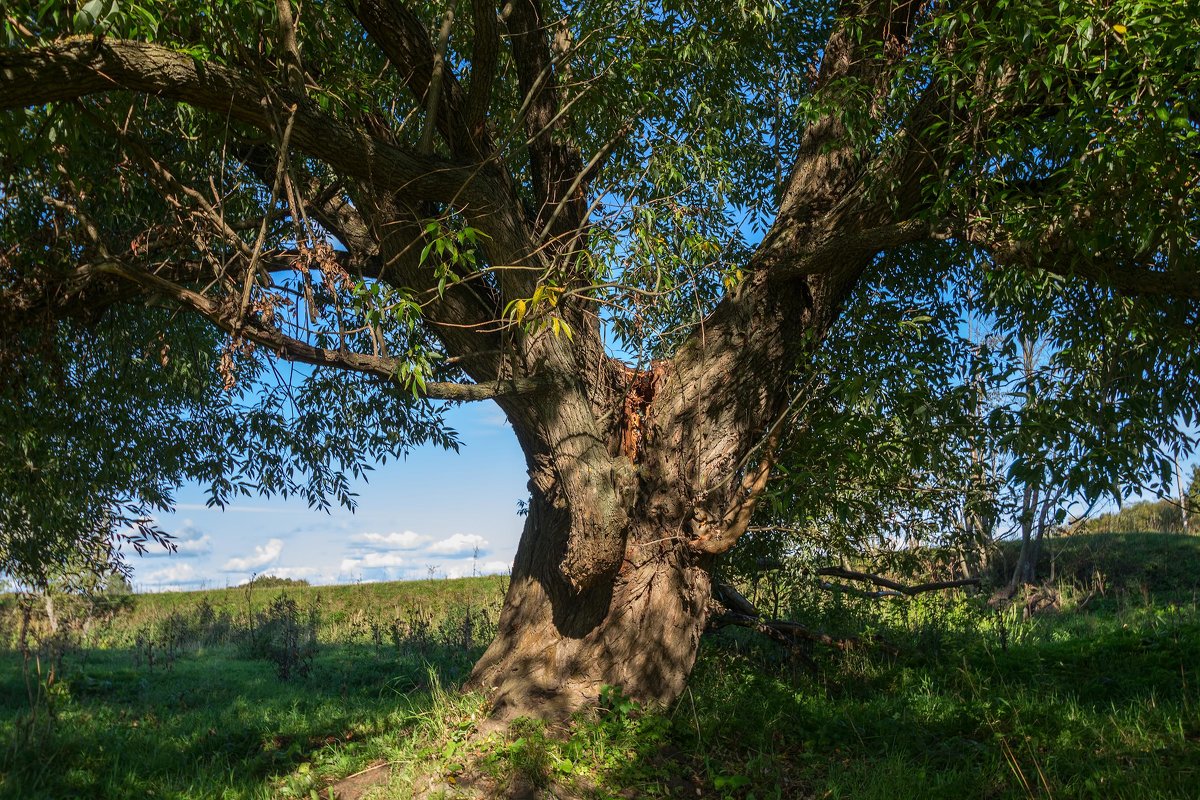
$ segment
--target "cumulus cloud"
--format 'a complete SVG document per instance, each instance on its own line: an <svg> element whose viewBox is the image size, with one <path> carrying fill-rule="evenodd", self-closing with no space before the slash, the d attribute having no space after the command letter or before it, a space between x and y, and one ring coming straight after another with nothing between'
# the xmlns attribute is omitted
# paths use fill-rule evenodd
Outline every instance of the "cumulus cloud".
<svg viewBox="0 0 1200 800"><path fill-rule="evenodd" d="M304 579L317 576L321 572L315 567L282 567L276 566L264 569L261 575L266 576L288 579Z"/></svg>
<svg viewBox="0 0 1200 800"><path fill-rule="evenodd" d="M435 542L429 545L424 552L430 554L450 557L475 555L476 551L482 554L487 552L488 541L482 537L474 534L455 534L445 539Z"/></svg>
<svg viewBox="0 0 1200 800"><path fill-rule="evenodd" d="M194 526L191 520L185 520L182 526L171 534L175 548L173 552L165 547L157 546L149 546L144 553L138 554L144 558L157 558L171 556L182 558L191 558L210 554L212 550L211 537Z"/></svg>
<svg viewBox="0 0 1200 800"><path fill-rule="evenodd" d="M183 563L137 575L140 583L152 585L176 585L197 582L198 578L195 569L191 564Z"/></svg>
<svg viewBox="0 0 1200 800"><path fill-rule="evenodd" d="M417 549L430 542L430 537L424 536L408 530L401 532L391 532L386 534L374 533L365 533L353 537L353 541L360 543L360 547L375 549L388 549L411 550Z"/></svg>
<svg viewBox="0 0 1200 800"><path fill-rule="evenodd" d="M230 572L245 572L263 567L277 560L283 549L283 540L276 538L272 538L264 545L256 545L254 554L241 558L232 558L225 563L223 570Z"/></svg>
<svg viewBox="0 0 1200 800"><path fill-rule="evenodd" d="M368 569L373 569L399 567L407 564L407 560L394 553L366 553L358 558L344 558L341 563L340 572L345 573L353 573Z"/></svg>
<svg viewBox="0 0 1200 800"><path fill-rule="evenodd" d="M176 546L175 555L179 557L196 557L212 553L211 537L207 534L203 534L197 538L186 540L181 540L177 538L175 542Z"/></svg>
<svg viewBox="0 0 1200 800"><path fill-rule="evenodd" d="M507 574L511 569L511 564L503 561L489 561L482 564L473 564L459 562L455 564L444 565L439 574L452 579L486 575Z"/></svg>

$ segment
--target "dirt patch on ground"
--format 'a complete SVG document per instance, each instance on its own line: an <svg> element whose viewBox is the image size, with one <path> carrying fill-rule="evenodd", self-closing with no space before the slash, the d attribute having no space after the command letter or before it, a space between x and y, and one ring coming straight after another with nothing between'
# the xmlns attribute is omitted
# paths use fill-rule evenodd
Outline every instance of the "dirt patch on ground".
<svg viewBox="0 0 1200 800"><path fill-rule="evenodd" d="M331 797L337 800L362 800L372 794L373 790L384 787L389 783L392 775L391 765L385 761L371 766L360 772L347 777L328 787L320 793L322 799L327 800Z"/></svg>

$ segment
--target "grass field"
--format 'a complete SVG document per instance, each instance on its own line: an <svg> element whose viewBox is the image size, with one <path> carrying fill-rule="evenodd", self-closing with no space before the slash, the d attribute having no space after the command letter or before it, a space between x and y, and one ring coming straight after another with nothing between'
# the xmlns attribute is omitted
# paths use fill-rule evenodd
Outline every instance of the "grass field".
<svg viewBox="0 0 1200 800"><path fill-rule="evenodd" d="M1021 604L993 610L982 595L943 595L879 602L820 592L796 601L803 621L834 633L870 632L897 646L897 655L876 649L795 654L741 629L706 636L690 688L674 707L652 712L632 706L615 689L565 733L527 721L486 739L473 734L486 711L482 698L455 690L492 632L504 582L498 578L283 590L229 591L136 596L56 645L45 642L27 664L16 645L21 621L13 597L0 602L5 649L0 651L0 798L259 798L357 796L355 781L339 782L376 764L371 797L407 797L1029 798L1200 798L1200 538L1143 534L1076 537L1048 548L1058 582L1057 610L1025 618Z"/></svg>

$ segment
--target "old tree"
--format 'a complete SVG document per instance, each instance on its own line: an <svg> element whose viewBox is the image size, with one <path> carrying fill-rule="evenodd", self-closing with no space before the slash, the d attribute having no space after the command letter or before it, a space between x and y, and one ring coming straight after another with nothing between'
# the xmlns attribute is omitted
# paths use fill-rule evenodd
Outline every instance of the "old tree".
<svg viewBox="0 0 1200 800"><path fill-rule="evenodd" d="M953 265L971 264L999 309L1030 293L1071 298L1083 320L1101 296L1136 320L1121 335L1187 341L1200 294L1196 263L1200 33L1188 2L774 2L487 1L422 5L393 0L343 0L329 3L96 0L5 6L0 67L2 189L0 283L5 381L1 566L30 574L88 543L158 535L139 521L185 477L206 481L218 503L241 491L300 492L314 503L351 502L345 477L366 460L427 440L453 445L440 402L492 399L505 411L527 460L531 498L497 638L476 666L471 682L493 692L498 713L554 714L588 703L608 683L639 699L669 701L684 688L704 625L712 565L745 533L805 390L805 372L852 297L861 309L888 292L876 271L920 282L937 298Z"/></svg>

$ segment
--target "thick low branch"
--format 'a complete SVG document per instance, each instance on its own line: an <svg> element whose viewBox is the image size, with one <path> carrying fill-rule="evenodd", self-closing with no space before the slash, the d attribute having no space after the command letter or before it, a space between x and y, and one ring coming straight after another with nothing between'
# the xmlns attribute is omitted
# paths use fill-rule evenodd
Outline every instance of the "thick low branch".
<svg viewBox="0 0 1200 800"><path fill-rule="evenodd" d="M717 601L735 613L757 617L759 613L754 604L734 587L728 584L714 582L712 586L712 594Z"/></svg>
<svg viewBox="0 0 1200 800"><path fill-rule="evenodd" d="M913 586L909 586L878 575L854 571L838 567L823 567L815 571L818 576L830 577L867 582L906 596L914 596L925 592L970 586L978 586L981 581L977 578L969 578L956 580L924 583Z"/></svg>
<svg viewBox="0 0 1200 800"><path fill-rule="evenodd" d="M797 623L780 620L765 620L759 617L731 612L711 617L708 624L710 630L716 630L730 625L748 628L782 643L794 645L799 641L811 642L843 651L872 648L879 648L894 655L898 652L894 646L880 641L868 641L856 636L836 637L806 627Z"/></svg>
<svg viewBox="0 0 1200 800"><path fill-rule="evenodd" d="M0 108L23 108L117 90L129 90L188 103L220 115L226 115L264 131L272 130L271 112L260 83L235 69L209 62L150 43L77 37L31 51L0 51ZM463 205L474 198L483 206L490 206L486 190L475 193L467 190L478 169L452 164L434 157L424 157L382 141L363 130L335 119L290 94L273 99L296 107L292 145L313 157L323 160L343 174L401 191L411 198Z"/></svg>

